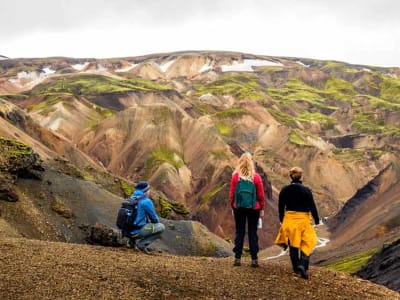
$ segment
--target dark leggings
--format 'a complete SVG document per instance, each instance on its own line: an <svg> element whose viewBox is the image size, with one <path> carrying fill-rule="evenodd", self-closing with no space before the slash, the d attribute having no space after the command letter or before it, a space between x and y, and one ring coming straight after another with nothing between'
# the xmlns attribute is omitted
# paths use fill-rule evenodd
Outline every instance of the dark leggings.
<svg viewBox="0 0 400 300"><path fill-rule="evenodd" d="M235 209L234 210L235 225L236 227L235 246L233 250L235 254L235 258L241 258L242 254L244 241L246 230L246 219L248 226L248 236L250 252L252 259L257 259L257 255L259 251L257 228L258 219L260 215L260 210L249 209L243 208Z"/></svg>

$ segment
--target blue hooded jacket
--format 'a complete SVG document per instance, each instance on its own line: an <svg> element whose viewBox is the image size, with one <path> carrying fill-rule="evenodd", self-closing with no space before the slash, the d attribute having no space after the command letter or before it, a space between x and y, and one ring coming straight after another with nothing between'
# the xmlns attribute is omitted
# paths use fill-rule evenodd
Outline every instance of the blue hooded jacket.
<svg viewBox="0 0 400 300"><path fill-rule="evenodd" d="M138 203L137 210L137 215L135 219L134 224L140 227L142 227L147 223L159 223L159 219L155 210L155 208L153 202L140 190L136 190L132 195L131 197L134 198L140 199ZM131 234L135 234L141 231L141 229L137 229L133 231L132 230Z"/></svg>

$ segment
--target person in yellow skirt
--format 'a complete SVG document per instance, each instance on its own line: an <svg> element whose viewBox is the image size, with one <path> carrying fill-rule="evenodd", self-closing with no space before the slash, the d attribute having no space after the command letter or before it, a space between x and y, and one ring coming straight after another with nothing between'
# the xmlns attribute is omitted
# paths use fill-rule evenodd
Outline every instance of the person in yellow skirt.
<svg viewBox="0 0 400 300"><path fill-rule="evenodd" d="M303 278L308 280L308 273L309 259L317 243L317 236L314 228L312 225L312 219L314 219L314 224L319 225L319 218L318 213L311 190L307 187L303 185L301 180L303 172L301 168L297 167L290 168L289 174L292 181L289 185L284 186L280 192L278 205L279 209L279 217L281 224L275 243L281 246L285 249L289 248L289 254L294 272Z"/></svg>

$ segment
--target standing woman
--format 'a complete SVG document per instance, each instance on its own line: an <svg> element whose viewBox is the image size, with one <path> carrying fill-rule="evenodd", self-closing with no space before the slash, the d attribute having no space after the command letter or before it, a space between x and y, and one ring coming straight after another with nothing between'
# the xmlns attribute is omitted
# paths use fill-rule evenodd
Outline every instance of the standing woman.
<svg viewBox="0 0 400 300"><path fill-rule="evenodd" d="M241 155L238 161L238 165L231 178L230 191L230 203L233 213L235 221L235 246L233 250L235 254L234 266L240 266L246 228L246 220L248 227L248 236L251 259L251 267L258 267L258 254L259 250L257 230L258 218L264 216L264 208L265 202L263 182L260 175L254 171L255 169L251 154L245 153ZM245 203L251 200L251 205L246 205Z"/></svg>
<svg viewBox="0 0 400 300"><path fill-rule="evenodd" d="M313 218L315 226L319 224L319 217L312 193L310 189L302 184L302 176L303 172L301 168L297 167L293 167L289 173L292 182L281 189L279 196L279 217L281 224L280 229L276 238L275 243L281 246L285 249L289 246L289 253L294 273L301 274L301 278L308 279L308 269L310 256L317 243L317 236L314 228L311 224Z"/></svg>

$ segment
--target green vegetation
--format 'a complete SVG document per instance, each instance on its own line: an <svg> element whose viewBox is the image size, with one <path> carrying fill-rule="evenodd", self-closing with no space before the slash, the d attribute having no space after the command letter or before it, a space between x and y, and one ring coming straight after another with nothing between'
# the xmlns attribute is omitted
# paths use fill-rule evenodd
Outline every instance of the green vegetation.
<svg viewBox="0 0 400 300"><path fill-rule="evenodd" d="M366 95L372 107L382 110L389 111L400 111L400 103L393 103L389 101L375 97L367 95Z"/></svg>
<svg viewBox="0 0 400 300"><path fill-rule="evenodd" d="M159 201L160 203L161 209L160 213L161 217L166 218L170 215L171 212L174 212L180 215L187 215L190 213L189 211L183 204L179 203L174 203L162 198L161 197Z"/></svg>
<svg viewBox="0 0 400 300"><path fill-rule="evenodd" d="M334 77L332 77L326 82L325 87L326 90L329 91L339 92L343 94L350 95L355 95L356 93L352 84L344 80Z"/></svg>
<svg viewBox="0 0 400 300"><path fill-rule="evenodd" d="M202 199L200 203L200 207L208 203L210 200L212 198L222 190L226 185L226 183L223 184L215 187L209 192L204 195L203 195Z"/></svg>
<svg viewBox="0 0 400 300"><path fill-rule="evenodd" d="M311 146L298 134L300 133L296 130L292 130L289 136L289 141L294 144L296 144L300 146Z"/></svg>
<svg viewBox="0 0 400 300"><path fill-rule="evenodd" d="M357 272L373 255L379 251L378 247L373 249L368 251L358 253L358 254L346 257L333 263L326 266L327 268L343 272L350 274Z"/></svg>
<svg viewBox="0 0 400 300"><path fill-rule="evenodd" d="M357 114L353 116L352 127L362 133L381 133L385 130L384 125L384 119L380 117L374 112L370 111L371 112L365 112Z"/></svg>
<svg viewBox="0 0 400 300"><path fill-rule="evenodd" d="M106 93L117 93L135 91L147 92L158 91L164 91L172 89L168 87L160 85L152 81L136 78L137 79L119 80L101 75L85 74L82 74L74 76L66 76L50 83L40 85L35 89L33 90L32 94L36 95L40 94L59 93L68 93L76 95L92 95Z"/></svg>
<svg viewBox="0 0 400 300"><path fill-rule="evenodd" d="M334 118L317 112L315 113L310 113L306 112L298 116L297 121L308 123L312 121L315 121L319 123L323 129L333 129L335 124L335 120Z"/></svg>
<svg viewBox="0 0 400 300"><path fill-rule="evenodd" d="M246 113L246 111L242 109L238 108L231 108L214 114L215 117L223 119L224 118L238 117Z"/></svg>
<svg viewBox="0 0 400 300"><path fill-rule="evenodd" d="M380 85L381 92L380 94L380 98L396 103L400 103L400 79L398 79L386 76L382 76L382 81Z"/></svg>
<svg viewBox="0 0 400 300"><path fill-rule="evenodd" d="M365 160L365 149L361 149L343 148L333 148L332 151L337 159L343 162L352 162L361 161Z"/></svg>
<svg viewBox="0 0 400 300"><path fill-rule="evenodd" d="M311 106L318 108L323 108L332 110L336 110L338 108L335 106L331 106L325 103L324 92L317 89L306 84L298 79L293 78L288 80L283 88L268 88L267 91L268 95L275 101L279 104L282 102L298 102L300 101L308 103Z"/></svg>
<svg viewBox="0 0 400 300"><path fill-rule="evenodd" d="M122 178L120 181L120 186L124 194L124 197L131 197L134 191L134 187L124 180Z"/></svg>
<svg viewBox="0 0 400 300"><path fill-rule="evenodd" d="M17 158L21 156L32 155L33 151L31 147L15 140L11 140L3 137L0 137L0 144L3 146L1 147L6 149L3 151L2 156L7 156L12 159Z"/></svg>
<svg viewBox="0 0 400 300"><path fill-rule="evenodd" d="M179 154L176 153L170 149L165 146L160 146L160 147L156 149L151 152L151 156L150 158L146 160L145 164L146 174L152 174L161 164L165 162L173 166L177 169L178 169L184 165L183 159L181 158Z"/></svg>
<svg viewBox="0 0 400 300"><path fill-rule="evenodd" d="M214 125L220 134L226 136L230 136L232 134L233 130L229 125L222 123L218 123Z"/></svg>
<svg viewBox="0 0 400 300"><path fill-rule="evenodd" d="M258 77L253 74L225 74L217 80L206 85L201 85L199 84L194 86L197 97L206 94L212 94L218 96L231 95L237 99L241 99L260 100L264 97L264 95L260 86L258 83Z"/></svg>
<svg viewBox="0 0 400 300"><path fill-rule="evenodd" d="M274 108L267 108L267 109L272 115L272 116L282 124L289 126L292 126L296 124L295 119L295 118Z"/></svg>

